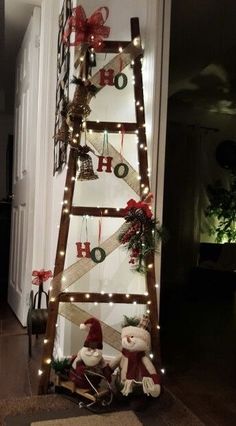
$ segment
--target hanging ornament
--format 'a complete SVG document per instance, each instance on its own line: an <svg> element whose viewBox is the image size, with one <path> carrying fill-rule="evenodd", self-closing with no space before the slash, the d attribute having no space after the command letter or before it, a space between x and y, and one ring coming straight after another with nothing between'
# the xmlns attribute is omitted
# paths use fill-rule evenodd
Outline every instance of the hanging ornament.
<svg viewBox="0 0 236 426"><path fill-rule="evenodd" d="M112 173L112 163L113 157L109 156L108 136L108 131L104 131L103 140L102 155L98 156L98 166L97 170L98 172L102 172L104 171L107 173ZM105 171L104 169L105 167Z"/></svg>
<svg viewBox="0 0 236 426"><path fill-rule="evenodd" d="M115 72L114 69L107 69L103 68L99 70L100 76L99 85L103 87L103 86L107 85L112 86L114 85L114 76Z"/></svg>
<svg viewBox="0 0 236 426"><path fill-rule="evenodd" d="M116 89L120 90L124 89L127 85L128 83L128 79L126 75L126 74L119 72L121 73L116 74L115 78L114 79L114 85L116 88Z"/></svg>
<svg viewBox="0 0 236 426"><path fill-rule="evenodd" d="M90 252L90 243L88 240L88 233L87 220L88 219L83 216L82 221L80 237L80 241L78 242L76 242L77 253L77 257L80 258L89 258L91 257ZM84 220L85 222L85 237L86 241L83 243L81 242L82 238L82 234L84 230Z"/></svg>
<svg viewBox="0 0 236 426"><path fill-rule="evenodd" d="M125 178L128 174L129 172L129 168L127 164L123 163L118 163L114 168L114 173L117 178Z"/></svg>
<svg viewBox="0 0 236 426"><path fill-rule="evenodd" d="M101 243L102 231L102 217L100 217L99 220L98 240L98 246L93 248L91 251L91 259L96 263L101 263L105 260L106 256L106 254L105 250L100 247Z"/></svg>
<svg viewBox="0 0 236 426"><path fill-rule="evenodd" d="M87 241L83 243L81 242L76 242L77 252L77 257L80 258L90 258L90 242Z"/></svg>
<svg viewBox="0 0 236 426"><path fill-rule="evenodd" d="M99 70L100 76L99 85L103 87L107 85L111 86L115 86L118 90L122 90L126 87L128 83L128 79L126 75L122 72L123 66L123 61L121 56L119 57L120 65L120 70L115 76L115 70L111 68L107 69L103 68Z"/></svg>
<svg viewBox="0 0 236 426"><path fill-rule="evenodd" d="M117 178L124 178L128 175L129 171L129 169L128 165L123 162L124 161L123 156L124 137L125 133L124 127L122 124L121 131L121 143L120 154L121 162L117 164L114 168L114 173Z"/></svg>
<svg viewBox="0 0 236 426"><path fill-rule="evenodd" d="M86 140L86 136L87 132L85 127L85 145L80 145L76 148L78 156L78 161L77 165L78 167L77 176L77 180L81 181L85 181L98 179L98 175L95 174L93 168L93 164L91 156L87 153L91 152L95 154L93 150L87 145Z"/></svg>
<svg viewBox="0 0 236 426"><path fill-rule="evenodd" d="M105 250L100 247L96 247L92 249L90 255L91 253L91 259L96 263L100 263L104 261L106 257L106 253Z"/></svg>
<svg viewBox="0 0 236 426"><path fill-rule="evenodd" d="M74 121L80 119L86 118L90 114L91 110L88 104L91 96L95 96L97 90L96 86L92 85L88 79L84 81L80 78L73 76L72 83L76 85L73 101L68 103L67 112L67 122L68 126L73 126Z"/></svg>
<svg viewBox="0 0 236 426"><path fill-rule="evenodd" d="M116 75L114 79L114 85L118 90L122 90L123 89L127 86L128 82L128 79L126 75L122 72L123 66L123 61L121 55L119 59L120 61L120 72L117 74Z"/></svg>
<svg viewBox="0 0 236 426"><path fill-rule="evenodd" d="M78 6L72 9L72 15L68 19L66 23L65 30L63 35L63 39L64 43L70 46L77 46L81 44L86 44L90 47L93 47L96 51L102 48L104 38L108 38L110 33L110 27L104 25L108 17L109 13L109 9L106 7L101 7L96 10L88 19L82 6ZM72 32L74 35L74 41L70 40Z"/></svg>
<svg viewBox="0 0 236 426"><path fill-rule="evenodd" d="M146 200L137 202L133 199L129 200L125 209L126 215L125 214L126 227L123 232L119 236L119 240L128 250L130 254L130 258L129 262L136 271L143 273L147 271L146 261L147 255L155 252L163 233L159 223L153 216L150 206L149 199L152 198L149 193Z"/></svg>

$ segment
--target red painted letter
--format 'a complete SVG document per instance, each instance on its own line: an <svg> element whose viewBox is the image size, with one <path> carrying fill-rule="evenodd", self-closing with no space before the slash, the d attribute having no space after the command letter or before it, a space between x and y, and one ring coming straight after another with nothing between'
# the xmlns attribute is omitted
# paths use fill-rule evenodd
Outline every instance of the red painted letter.
<svg viewBox="0 0 236 426"><path fill-rule="evenodd" d="M104 70L106 69L101 69L99 70L100 74L100 83L99 81L100 86L110 85L111 87L114 83L114 70L112 69Z"/></svg>
<svg viewBox="0 0 236 426"><path fill-rule="evenodd" d="M97 171L100 172L104 171L103 170L103 167L106 167L106 170L104 170L108 173L110 173L112 172L111 167L111 165L113 157L107 156L100 156L98 157L99 159Z"/></svg>
<svg viewBox="0 0 236 426"><path fill-rule="evenodd" d="M77 257L80 258L84 258L84 257L88 258L92 257L90 255L90 242L85 242L83 247L81 242L77 242L76 244L77 248ZM85 253L85 256L82 254Z"/></svg>

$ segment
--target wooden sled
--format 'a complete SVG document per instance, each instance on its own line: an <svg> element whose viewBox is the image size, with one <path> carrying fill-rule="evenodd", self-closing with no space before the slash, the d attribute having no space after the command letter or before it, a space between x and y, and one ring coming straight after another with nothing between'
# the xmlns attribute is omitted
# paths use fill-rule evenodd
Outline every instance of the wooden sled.
<svg viewBox="0 0 236 426"><path fill-rule="evenodd" d="M89 409L95 412L100 412L104 410L109 407L113 399L113 393L110 384L104 376L98 373L92 371L88 370L83 374L88 382L88 388L85 389L77 387L73 381L57 376L57 381L56 385L55 390L59 393L71 396L75 402L79 404L79 407L84 407ZM101 382L97 388L93 385L92 380L93 376L99 377L101 378Z"/></svg>

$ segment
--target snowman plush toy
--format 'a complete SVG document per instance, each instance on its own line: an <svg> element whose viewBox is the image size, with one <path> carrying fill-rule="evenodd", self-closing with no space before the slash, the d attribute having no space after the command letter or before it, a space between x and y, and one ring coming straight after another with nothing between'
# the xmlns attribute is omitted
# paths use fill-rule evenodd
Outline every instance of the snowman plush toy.
<svg viewBox="0 0 236 426"><path fill-rule="evenodd" d="M150 396L155 398L159 396L161 390L160 381L160 377L148 355L150 351L151 345L150 333L147 329L149 322L148 316L144 315L142 319L137 321L135 325L125 325L122 329L121 335L122 349L122 353L114 360L110 364L111 369L114 370L117 366L119 369L119 376L121 392L123 396L135 394ZM126 320L130 321L127 317Z"/></svg>
<svg viewBox="0 0 236 426"><path fill-rule="evenodd" d="M102 339L102 332L100 322L95 318L90 318L80 325L80 329L88 329L88 334L83 346L76 355L72 357L71 362L72 365L70 371L69 376L70 380L74 382L77 387L82 388L90 388L90 383L91 382L95 387L99 385L101 379L100 375L105 376L108 381L110 381L111 371L103 357L102 351L103 347ZM88 376L88 372L95 373L90 378L90 382L89 382L87 378Z"/></svg>

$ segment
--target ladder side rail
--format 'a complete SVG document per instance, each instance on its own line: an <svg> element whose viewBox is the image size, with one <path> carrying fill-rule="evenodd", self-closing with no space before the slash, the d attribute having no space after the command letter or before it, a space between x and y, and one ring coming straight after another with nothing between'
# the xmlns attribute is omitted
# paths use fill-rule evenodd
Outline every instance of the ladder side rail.
<svg viewBox="0 0 236 426"><path fill-rule="evenodd" d="M145 126L145 112L143 90L142 67L142 53L134 59L133 72L135 80L134 90L136 117L138 128L138 141L139 139L138 148L139 167L140 179L140 188L141 198L144 198L150 190L148 171L147 144ZM154 263L154 253L152 253L147 256L146 263L147 267L146 280L147 289L151 303L149 306L151 326L151 334L152 350L155 355L153 362L159 367L159 363L158 359L160 355L159 333L157 328L158 324L158 308L156 286L155 288L156 281ZM139 18L131 18L131 35L133 42L136 39L141 42L139 23Z"/></svg>

